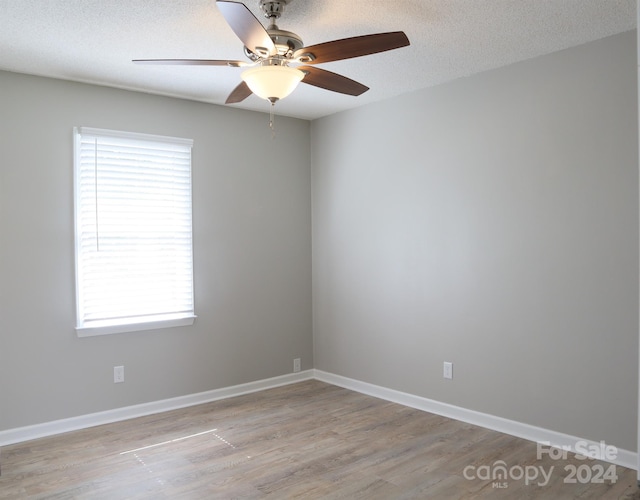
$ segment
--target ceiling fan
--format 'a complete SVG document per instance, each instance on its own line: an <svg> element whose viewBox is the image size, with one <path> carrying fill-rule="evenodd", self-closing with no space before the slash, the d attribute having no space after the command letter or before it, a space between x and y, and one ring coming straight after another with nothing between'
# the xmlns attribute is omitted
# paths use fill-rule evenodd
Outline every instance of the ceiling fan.
<svg viewBox="0 0 640 500"><path fill-rule="evenodd" d="M266 29L243 3L217 0L216 4L226 21L244 45L244 52L250 62L234 60L183 59L137 59L132 62L140 64L202 65L209 66L248 67L241 75L242 81L229 95L225 104L239 103L253 94L270 101L272 105L292 92L300 81L304 83L331 91L354 96L360 95L368 90L367 86L341 75L313 66L318 64L363 56L400 48L411 44L404 32L400 31L367 35L332 41L305 47L300 36L292 32L280 30L276 24L290 0L260 0L259 5L269 23Z"/></svg>

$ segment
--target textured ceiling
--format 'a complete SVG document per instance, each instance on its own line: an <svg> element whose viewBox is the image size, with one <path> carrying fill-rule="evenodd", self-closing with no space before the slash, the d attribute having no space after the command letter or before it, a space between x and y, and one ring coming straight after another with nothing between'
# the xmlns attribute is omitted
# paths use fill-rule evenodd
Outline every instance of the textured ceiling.
<svg viewBox="0 0 640 500"><path fill-rule="evenodd" d="M300 85L293 94L275 105L277 114L313 119L343 110L577 45L636 28L636 0L292 0L278 23L279 28L297 33L307 45L364 34L401 30L408 35L412 46L384 53L319 65L324 69L339 73L363 83L372 89L359 97L345 96L307 85ZM166 58L244 59L241 43L228 26L212 0L0 0L0 69L181 97L220 105L239 82L242 69L225 67L149 66L133 65L131 59ZM268 102L252 96L234 107L268 112ZM257 0L245 0L245 4L263 22Z"/></svg>

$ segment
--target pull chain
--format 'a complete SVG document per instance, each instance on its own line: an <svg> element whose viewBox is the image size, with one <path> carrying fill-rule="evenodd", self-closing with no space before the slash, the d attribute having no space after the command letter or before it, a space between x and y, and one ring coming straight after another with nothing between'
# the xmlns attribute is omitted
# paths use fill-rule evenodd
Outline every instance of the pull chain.
<svg viewBox="0 0 640 500"><path fill-rule="evenodd" d="M272 132L272 139L275 139L276 135L276 133L274 121L274 113L275 101L271 101L270 112L270 119L269 126Z"/></svg>

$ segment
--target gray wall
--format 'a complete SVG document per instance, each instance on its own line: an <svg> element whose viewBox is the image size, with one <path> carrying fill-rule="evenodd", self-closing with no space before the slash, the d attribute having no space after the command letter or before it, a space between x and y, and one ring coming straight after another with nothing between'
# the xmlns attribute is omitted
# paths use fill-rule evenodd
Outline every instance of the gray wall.
<svg viewBox="0 0 640 500"><path fill-rule="evenodd" d="M635 31L312 122L314 367L367 382L585 438L602 441L629 450L636 450L638 364L638 143ZM442 379L443 360L454 362L454 380Z"/></svg>
<svg viewBox="0 0 640 500"><path fill-rule="evenodd" d="M0 72L0 430L209 390L290 373L294 357L302 357L302 369L312 368L309 122L277 117L277 137L272 141L267 115L112 89ZM72 127L87 126L191 138L195 141L193 153L194 245L195 288L197 323L191 327L77 339L74 329L74 285ZM113 384L113 365L125 365L125 384Z"/></svg>

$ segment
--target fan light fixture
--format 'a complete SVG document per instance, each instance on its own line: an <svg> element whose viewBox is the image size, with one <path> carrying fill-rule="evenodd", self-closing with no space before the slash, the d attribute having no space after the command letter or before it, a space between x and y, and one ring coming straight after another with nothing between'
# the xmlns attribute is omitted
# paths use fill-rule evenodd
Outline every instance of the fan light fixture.
<svg viewBox="0 0 640 500"><path fill-rule="evenodd" d="M244 71L241 75L242 80L246 83L252 92L261 98L268 100L274 103L278 100L286 97L294 91L300 81L305 77L304 71L286 66L276 65L264 65L253 68Z"/></svg>

